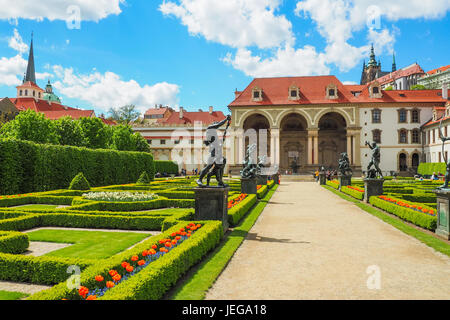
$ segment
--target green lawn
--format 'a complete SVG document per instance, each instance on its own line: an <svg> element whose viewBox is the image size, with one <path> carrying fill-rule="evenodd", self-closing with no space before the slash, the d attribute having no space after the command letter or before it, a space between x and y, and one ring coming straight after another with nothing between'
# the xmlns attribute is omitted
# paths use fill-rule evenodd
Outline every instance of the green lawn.
<svg viewBox="0 0 450 320"><path fill-rule="evenodd" d="M131 232L113 232L91 231L65 230L47 230L43 229L28 233L30 241L37 241L61 243L71 243L71 246L47 253L46 256L92 259L104 259L123 251L146 238L150 236L150 234Z"/></svg>
<svg viewBox="0 0 450 320"><path fill-rule="evenodd" d="M0 300L18 300L25 297L29 296L28 294L17 292L12 292L0 290Z"/></svg>
<svg viewBox="0 0 450 320"><path fill-rule="evenodd" d="M55 209L59 206L58 205L54 205L38 204L33 204L29 205L26 205L10 207L8 208L11 208L23 210L50 210Z"/></svg>

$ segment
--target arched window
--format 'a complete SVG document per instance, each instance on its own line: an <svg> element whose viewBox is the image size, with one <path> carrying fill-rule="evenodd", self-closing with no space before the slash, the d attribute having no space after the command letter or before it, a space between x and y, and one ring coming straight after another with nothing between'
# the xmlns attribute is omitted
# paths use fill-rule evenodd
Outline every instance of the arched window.
<svg viewBox="0 0 450 320"><path fill-rule="evenodd" d="M399 171L403 172L406 171L407 171L407 155L404 153L400 153L399 156Z"/></svg>
<svg viewBox="0 0 450 320"><path fill-rule="evenodd" d="M411 163L413 168L416 170L420 163L420 157L418 153L414 153L412 156L412 163Z"/></svg>
<svg viewBox="0 0 450 320"><path fill-rule="evenodd" d="M381 143L381 130L377 129L376 129L372 131L372 140L377 143Z"/></svg>
<svg viewBox="0 0 450 320"><path fill-rule="evenodd" d="M29 90L25 89L25 96L28 96L28 91Z"/></svg>

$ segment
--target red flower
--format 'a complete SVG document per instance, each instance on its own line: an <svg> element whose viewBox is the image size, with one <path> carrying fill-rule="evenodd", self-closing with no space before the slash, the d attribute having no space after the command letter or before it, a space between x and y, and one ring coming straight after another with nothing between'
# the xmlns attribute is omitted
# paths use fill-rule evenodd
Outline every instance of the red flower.
<svg viewBox="0 0 450 320"><path fill-rule="evenodd" d="M109 274L111 277L117 274L117 271L115 270L111 270L110 269Z"/></svg>
<svg viewBox="0 0 450 320"><path fill-rule="evenodd" d="M153 244L155 245L152 245L152 249L157 249L157 245Z"/></svg>
<svg viewBox="0 0 450 320"><path fill-rule="evenodd" d="M107 288L111 288L115 286L114 282L110 281L109 280L106 284Z"/></svg>
<svg viewBox="0 0 450 320"><path fill-rule="evenodd" d="M100 275L97 275L95 278L96 281L100 282L104 281L104 277Z"/></svg>
<svg viewBox="0 0 450 320"><path fill-rule="evenodd" d="M96 300L97 298L97 296L95 295L89 295L86 300Z"/></svg>
<svg viewBox="0 0 450 320"><path fill-rule="evenodd" d="M140 258L136 255L132 256L131 260L134 261L140 260L138 259Z"/></svg>
<svg viewBox="0 0 450 320"><path fill-rule="evenodd" d="M180 240L181 238L181 236L177 236L176 239L176 240Z"/></svg>
<svg viewBox="0 0 450 320"><path fill-rule="evenodd" d="M126 267L126 271L128 272L132 272L134 269L134 267L130 265Z"/></svg>
<svg viewBox="0 0 450 320"><path fill-rule="evenodd" d="M89 289L87 287L81 286L80 287L78 291L81 296L84 297L89 293Z"/></svg>
<svg viewBox="0 0 450 320"><path fill-rule="evenodd" d="M138 260L138 265L141 266L145 264L146 263L145 260L140 260L139 262Z"/></svg>
<svg viewBox="0 0 450 320"><path fill-rule="evenodd" d="M123 261L121 265L124 269L125 268L129 265L129 263L125 261L124 262Z"/></svg>
<svg viewBox="0 0 450 320"><path fill-rule="evenodd" d="M111 278L116 282L120 281L121 279L121 275L120 274L117 274Z"/></svg>

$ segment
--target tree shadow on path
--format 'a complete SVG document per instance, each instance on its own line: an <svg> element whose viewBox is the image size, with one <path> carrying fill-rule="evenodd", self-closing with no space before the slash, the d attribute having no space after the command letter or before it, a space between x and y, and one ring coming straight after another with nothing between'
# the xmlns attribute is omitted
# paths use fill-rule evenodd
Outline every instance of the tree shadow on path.
<svg viewBox="0 0 450 320"><path fill-rule="evenodd" d="M293 241L290 239L280 239L268 237L259 236L257 233L248 233L246 238L244 239L246 240L250 240L264 242L269 242L288 243L295 244L297 243L310 244L310 242L304 241Z"/></svg>

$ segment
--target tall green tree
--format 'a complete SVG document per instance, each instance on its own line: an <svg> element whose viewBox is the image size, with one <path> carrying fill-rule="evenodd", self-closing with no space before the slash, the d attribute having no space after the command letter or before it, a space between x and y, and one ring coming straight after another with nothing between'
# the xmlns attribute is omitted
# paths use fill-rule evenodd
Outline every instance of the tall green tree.
<svg viewBox="0 0 450 320"><path fill-rule="evenodd" d="M110 144L112 132L110 128L106 125L98 118L87 118L83 117L78 120L83 136L83 146L90 148L96 149L100 148L107 149Z"/></svg>
<svg viewBox="0 0 450 320"><path fill-rule="evenodd" d="M42 143L59 144L59 137L56 131L56 127L54 122L46 118L44 114L35 112L34 110L28 109L18 114L14 120L8 122L1 127L0 132L0 136L3 137L32 141L38 143Z"/></svg>
<svg viewBox="0 0 450 320"><path fill-rule="evenodd" d="M71 117L67 116L55 120L56 131L59 136L59 143L62 145L79 146L83 146L83 133L78 120L73 120Z"/></svg>
<svg viewBox="0 0 450 320"><path fill-rule="evenodd" d="M140 113L136 108L136 106L132 104L128 105L126 105L116 109L117 108L110 108L108 113L112 119L122 124L126 124L126 125L130 124L130 122L134 121L139 117Z"/></svg>

